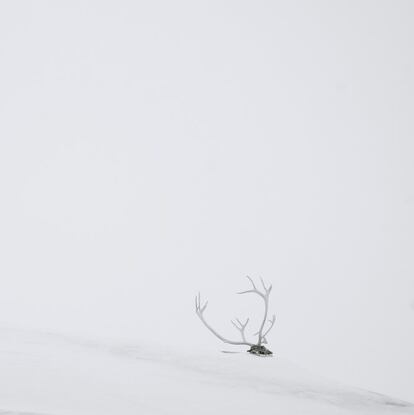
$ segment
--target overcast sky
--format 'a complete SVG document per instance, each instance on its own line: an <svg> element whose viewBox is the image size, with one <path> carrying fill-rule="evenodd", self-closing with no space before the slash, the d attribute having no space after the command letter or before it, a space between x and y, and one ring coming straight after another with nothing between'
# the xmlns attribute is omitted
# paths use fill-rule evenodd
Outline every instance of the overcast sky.
<svg viewBox="0 0 414 415"><path fill-rule="evenodd" d="M193 300L198 289L210 301L205 318L229 337L238 336L228 319L252 315L252 332L260 321L260 299L236 296L234 292L247 288L246 274L273 283L272 306L278 321L269 340L272 351L316 372L355 385L414 401L414 186L414 4L411 0L291 1L22 1L0 1L0 324L129 339L217 351L226 348L201 325L194 313Z"/></svg>

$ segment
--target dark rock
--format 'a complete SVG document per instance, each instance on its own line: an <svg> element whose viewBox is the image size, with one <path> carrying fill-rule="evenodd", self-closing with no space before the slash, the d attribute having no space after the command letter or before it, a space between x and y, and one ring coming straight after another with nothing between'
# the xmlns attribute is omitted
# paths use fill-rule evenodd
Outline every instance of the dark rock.
<svg viewBox="0 0 414 415"><path fill-rule="evenodd" d="M248 351L249 353L257 355L266 356L273 355L273 353L272 352L262 345L253 345Z"/></svg>

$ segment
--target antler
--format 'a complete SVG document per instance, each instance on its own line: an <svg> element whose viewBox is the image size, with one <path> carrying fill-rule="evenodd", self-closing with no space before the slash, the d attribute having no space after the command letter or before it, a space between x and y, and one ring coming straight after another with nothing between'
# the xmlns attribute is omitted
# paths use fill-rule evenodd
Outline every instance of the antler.
<svg viewBox="0 0 414 415"><path fill-rule="evenodd" d="M248 318L245 324L243 324L238 320L240 327L239 327L232 321L233 325L241 332L242 337L242 341L235 341L229 340L225 338L215 331L206 321L203 314L207 306L208 302L207 300L203 306L201 304L201 297L199 292L195 299L195 309L196 313L205 326L217 337L224 342L229 344L238 345L242 345L253 346L253 344L246 341L244 333L245 328L249 320Z"/></svg>
<svg viewBox="0 0 414 415"><path fill-rule="evenodd" d="M236 319L238 326L232 319L231 322L235 328L240 331L241 335L243 341L246 342L245 333L245 329L249 321L249 319L248 317L246 321L244 324L238 319Z"/></svg>
<svg viewBox="0 0 414 415"><path fill-rule="evenodd" d="M246 327L249 322L249 317L244 323L238 319L230 321L233 325L240 333L242 341L235 341L227 339L215 331L206 321L203 314L208 304L207 300L202 306L200 292L195 298L195 309L196 313L205 326L217 337L225 343L236 345L247 345L251 347L255 346L256 347L267 343L266 337L274 325L276 318L274 314L271 319L267 319L269 303L269 296L272 289L272 284L267 288L262 278L260 278L263 287L263 291L259 290L252 279L248 275L247 277L252 286L252 289L240 292L238 294L254 293L258 295L263 299L265 307L264 312L264 316L260 326L259 331L254 334L258 336L258 340L256 344L251 343L246 340L245 331ZM267 321L271 324L269 326L264 333L264 328Z"/></svg>
<svg viewBox="0 0 414 415"><path fill-rule="evenodd" d="M275 316L273 316L273 319L268 321L271 321L271 325L264 335L263 332L264 326L267 320L268 308L269 300L269 296L272 289L272 285L269 286L269 288L266 287L262 278L260 278L263 288L264 292L259 291L256 286L252 279L248 275L247 278L251 283L253 288L250 290L239 292L238 294L254 293L260 296L264 301L265 307L263 320L260 327L258 332L256 333L258 336L258 343L259 347L262 343L267 343L266 339L265 337L273 326L275 320Z"/></svg>

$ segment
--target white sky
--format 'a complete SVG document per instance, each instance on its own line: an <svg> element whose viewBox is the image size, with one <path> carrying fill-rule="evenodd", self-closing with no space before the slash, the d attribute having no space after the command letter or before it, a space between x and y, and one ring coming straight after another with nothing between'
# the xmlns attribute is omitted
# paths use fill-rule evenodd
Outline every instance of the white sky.
<svg viewBox="0 0 414 415"><path fill-rule="evenodd" d="M299 1L19 1L5 0L0 3L0 320L1 324L46 328L135 339L210 348L213 353L224 347L195 319L192 296L200 289L211 301L205 317L229 336L237 334L227 320L261 311L255 298L238 298L233 293L246 287L245 275L260 276L274 285L272 304L278 320L270 341L272 350L305 367L346 382L414 401L414 218L414 116L414 4L411 0Z"/></svg>

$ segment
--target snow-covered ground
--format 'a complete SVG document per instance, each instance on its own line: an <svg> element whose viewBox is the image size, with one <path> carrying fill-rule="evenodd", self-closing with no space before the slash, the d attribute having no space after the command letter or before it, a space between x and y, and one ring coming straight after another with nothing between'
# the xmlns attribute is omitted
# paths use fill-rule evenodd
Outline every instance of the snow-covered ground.
<svg viewBox="0 0 414 415"><path fill-rule="evenodd" d="M414 405L382 395L345 386L313 375L278 357L260 358L243 353L222 353L210 354L180 350L176 351L139 344L126 345L95 341L57 334L2 328L0 332L0 415L36 415L175 414L249 414L253 413L308 414L414 414Z"/></svg>

